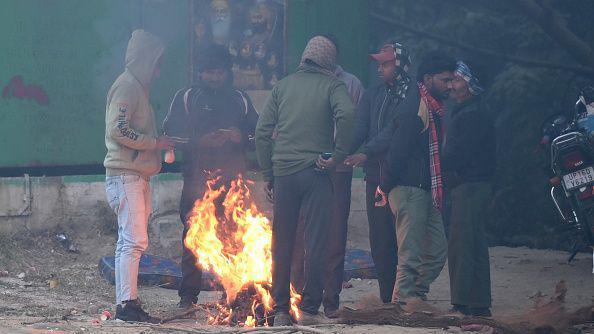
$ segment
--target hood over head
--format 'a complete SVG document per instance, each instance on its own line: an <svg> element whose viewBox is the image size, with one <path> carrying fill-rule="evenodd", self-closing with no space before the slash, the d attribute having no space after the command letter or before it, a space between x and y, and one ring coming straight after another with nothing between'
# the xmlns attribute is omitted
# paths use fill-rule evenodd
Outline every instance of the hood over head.
<svg viewBox="0 0 594 334"><path fill-rule="evenodd" d="M138 29L133 32L128 44L125 59L126 67L140 82L145 88L149 87L153 78L153 74L158 60L163 53L165 48L164 45L160 39L154 35L141 29Z"/></svg>
<svg viewBox="0 0 594 334"><path fill-rule="evenodd" d="M307 59L321 67L321 68L330 72L334 72L337 60L337 52L336 47L332 41L325 37L321 36L316 36L309 40L302 55L301 60L302 65Z"/></svg>

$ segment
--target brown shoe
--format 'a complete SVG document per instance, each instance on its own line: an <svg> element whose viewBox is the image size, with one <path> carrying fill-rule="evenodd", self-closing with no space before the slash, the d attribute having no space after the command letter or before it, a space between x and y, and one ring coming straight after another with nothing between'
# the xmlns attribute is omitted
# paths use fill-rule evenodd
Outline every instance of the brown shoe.
<svg viewBox="0 0 594 334"><path fill-rule="evenodd" d="M326 324L330 324L337 323L336 319L330 319L322 314L318 313L319 314L311 314L307 312L303 311L302 310L300 317L298 321L298 325L305 326L317 325Z"/></svg>
<svg viewBox="0 0 594 334"><path fill-rule="evenodd" d="M326 310L325 308L324 313L324 314L327 318L332 319L336 319L340 317L340 312L338 309L330 310Z"/></svg>
<svg viewBox="0 0 594 334"><path fill-rule="evenodd" d="M440 314L439 310L419 298L414 297L406 299L405 305L401 305L403 310L408 313L421 313L435 315Z"/></svg>

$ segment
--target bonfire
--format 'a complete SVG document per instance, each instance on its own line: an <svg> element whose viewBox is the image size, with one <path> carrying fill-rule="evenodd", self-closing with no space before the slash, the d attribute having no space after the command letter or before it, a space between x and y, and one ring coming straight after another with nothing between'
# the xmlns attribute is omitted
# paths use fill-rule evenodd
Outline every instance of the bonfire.
<svg viewBox="0 0 594 334"><path fill-rule="evenodd" d="M272 280L272 264L271 245L272 233L270 220L260 211L251 196L252 181L245 181L241 175L227 185L221 185L221 178L215 178L207 181L207 190L201 199L197 200L189 217L189 230L184 241L186 247L192 251L198 260L197 265L203 269L214 272L226 293L226 300L217 304L213 309L208 319L208 324L245 326L249 327L269 325L269 316L274 306L270 291ZM291 287L291 314L295 319L299 319L299 310L297 306L301 296Z"/></svg>

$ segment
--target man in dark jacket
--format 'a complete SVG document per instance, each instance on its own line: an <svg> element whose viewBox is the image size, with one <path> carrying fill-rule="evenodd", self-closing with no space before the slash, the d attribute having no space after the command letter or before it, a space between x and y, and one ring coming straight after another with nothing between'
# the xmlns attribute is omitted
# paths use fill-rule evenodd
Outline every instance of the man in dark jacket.
<svg viewBox="0 0 594 334"><path fill-rule="evenodd" d="M495 168L495 143L493 122L481 99L482 88L466 63L458 62L451 95L457 103L451 113L451 120L449 124L443 149L443 170L446 177L446 186L450 193L451 209L448 254L451 296L451 302L455 310L467 315L490 316L491 297L490 272L488 245L484 231L485 215L487 211L492 191L490 182Z"/></svg>
<svg viewBox="0 0 594 334"><path fill-rule="evenodd" d="M440 53L430 53L420 65L417 74L417 86L407 98L394 122L395 128L387 158L388 166L377 195L381 199L376 205L384 205L387 192L391 210L396 218L396 223L398 250L398 265L396 281L392 301L404 304L411 298L426 299L430 284L438 277L445 263L447 255L447 245L441 213L443 192L441 174L439 148L442 141L442 132L441 125L444 108L443 102L448 98L456 65L455 61Z"/></svg>
<svg viewBox="0 0 594 334"><path fill-rule="evenodd" d="M326 242L332 213L333 190L328 171L344 160L350 151L354 117L354 108L344 83L337 79L334 73L336 65L336 47L327 37L316 36L309 41L303 53L299 69L275 85L259 119L256 131L256 144L257 154L264 178L268 183L268 192L274 191L274 213L272 243L272 296L276 304L275 325L291 325L289 314L291 261L300 211L302 211L305 224L305 283L302 295L300 324L307 325L323 322L324 318L318 315L324 284ZM331 157L322 158L322 153L331 153ZM275 128L278 135L273 139Z"/></svg>
<svg viewBox="0 0 594 334"><path fill-rule="evenodd" d="M213 45L199 54L197 59L198 75L198 84L179 90L174 98L163 126L165 134L182 143L183 161L182 169L184 182L180 206L180 217L184 226L183 241L188 231L187 217L193 206L195 201L203 196L210 173L217 172L223 183L228 183L246 170L245 151L252 141L258 116L248 96L241 91L232 88L230 79L231 57L223 46ZM186 308L196 303L201 287L202 270L196 266L196 257L184 244L182 262L182 281L178 293L180 297L180 307Z"/></svg>
<svg viewBox="0 0 594 334"><path fill-rule="evenodd" d="M380 207L375 207L375 192L380 182L382 172L386 167L385 157L393 131L393 120L399 107L404 100L411 85L411 80L407 73L410 63L409 51L400 43L393 43L383 46L379 53L370 55L371 59L378 61L378 74L382 81L379 85L366 90L357 109L357 114L354 149L361 151L346 158L345 164L353 166L364 165L366 186L366 205L369 228L369 236L372 256L377 273L381 299L385 303L390 303L396 277L397 255L396 233L394 223L394 217L388 206Z"/></svg>

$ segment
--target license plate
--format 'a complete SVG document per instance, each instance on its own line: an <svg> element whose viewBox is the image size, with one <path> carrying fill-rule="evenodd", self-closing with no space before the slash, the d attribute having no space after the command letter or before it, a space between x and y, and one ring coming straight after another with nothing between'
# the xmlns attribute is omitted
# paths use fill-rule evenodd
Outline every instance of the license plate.
<svg viewBox="0 0 594 334"><path fill-rule="evenodd" d="M563 178L564 183L567 190L570 190L581 187L590 183L594 181L594 167L589 167L584 169L577 171L567 175L564 175Z"/></svg>

